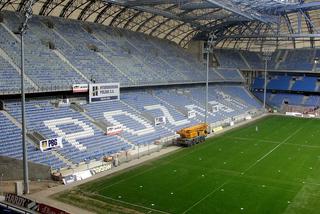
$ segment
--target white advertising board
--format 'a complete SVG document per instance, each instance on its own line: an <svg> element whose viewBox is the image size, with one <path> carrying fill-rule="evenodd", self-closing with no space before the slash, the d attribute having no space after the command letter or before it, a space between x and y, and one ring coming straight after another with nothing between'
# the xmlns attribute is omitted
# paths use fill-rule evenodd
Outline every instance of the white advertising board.
<svg viewBox="0 0 320 214"><path fill-rule="evenodd" d="M196 111L192 110L191 110L189 111L188 112L188 118L192 118L196 117Z"/></svg>
<svg viewBox="0 0 320 214"><path fill-rule="evenodd" d="M166 124L166 118L163 116L159 117L156 117L154 122L155 124L155 126L163 124Z"/></svg>
<svg viewBox="0 0 320 214"><path fill-rule="evenodd" d="M123 129L122 125L115 125L117 126L113 126L107 127L106 135L115 135L120 134L123 130Z"/></svg>
<svg viewBox="0 0 320 214"><path fill-rule="evenodd" d="M88 92L89 90L88 84L73 84L72 89L73 89L73 93L79 93Z"/></svg>
<svg viewBox="0 0 320 214"><path fill-rule="evenodd" d="M56 138L55 138L43 140L39 142L39 147L41 151L52 150L50 149L59 148L63 148L62 142L62 138L60 137Z"/></svg>
<svg viewBox="0 0 320 214"><path fill-rule="evenodd" d="M120 83L99 83L95 84L90 84L89 87L89 103L94 102L106 101L115 100L119 100L120 98Z"/></svg>

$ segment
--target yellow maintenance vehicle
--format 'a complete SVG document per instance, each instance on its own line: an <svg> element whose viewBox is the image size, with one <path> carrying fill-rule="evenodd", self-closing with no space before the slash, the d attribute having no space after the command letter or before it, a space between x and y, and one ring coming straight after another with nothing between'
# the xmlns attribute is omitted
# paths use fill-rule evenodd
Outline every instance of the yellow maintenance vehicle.
<svg viewBox="0 0 320 214"><path fill-rule="evenodd" d="M176 132L181 136L176 140L177 145L186 146L188 147L196 144L204 142L206 137L208 133L207 134L208 125L205 123L200 123L200 124L185 128L182 129Z"/></svg>

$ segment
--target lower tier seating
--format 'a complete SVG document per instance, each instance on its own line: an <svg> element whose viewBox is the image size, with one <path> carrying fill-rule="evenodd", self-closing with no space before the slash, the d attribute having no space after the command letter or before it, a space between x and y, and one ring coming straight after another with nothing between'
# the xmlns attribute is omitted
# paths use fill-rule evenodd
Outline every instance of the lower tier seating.
<svg viewBox="0 0 320 214"><path fill-rule="evenodd" d="M50 151L40 152L38 142L28 138L29 159L34 162L48 165L55 169L66 167L81 163L86 163L93 160L99 160L104 157L123 151L127 151L141 145L148 145L165 138L174 136L179 129L203 122L205 113L205 87L201 86L192 87L153 89L134 89L122 92L120 100L86 104L78 103L79 107L84 109L84 112L76 111L73 106L67 105L57 106L53 104L52 99L39 100L34 99L26 101L26 112L27 128L29 133L36 133L44 139L61 138L63 147ZM214 123L220 121L228 120L253 110L261 108L261 104L242 86L215 85L209 87L209 108L208 123ZM21 106L19 101L12 100L8 101L4 100L4 111L0 111L0 144L1 148L0 155L21 159L21 130L19 126L21 119ZM115 134L109 134L108 127L121 126L120 132ZM190 111L194 112L193 116L188 115ZM159 122L159 118L165 119Z"/></svg>

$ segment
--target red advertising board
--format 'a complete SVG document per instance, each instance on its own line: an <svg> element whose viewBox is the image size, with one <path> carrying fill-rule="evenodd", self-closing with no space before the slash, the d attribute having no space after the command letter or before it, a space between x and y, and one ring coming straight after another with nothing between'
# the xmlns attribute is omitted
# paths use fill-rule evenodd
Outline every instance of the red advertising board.
<svg viewBox="0 0 320 214"><path fill-rule="evenodd" d="M52 207L48 205L43 204L39 204L39 213L44 214L69 214L69 213L56 208Z"/></svg>
<svg viewBox="0 0 320 214"><path fill-rule="evenodd" d="M122 125L117 125L115 126L107 127L106 135L116 135L120 134L123 130L123 129Z"/></svg>
<svg viewBox="0 0 320 214"><path fill-rule="evenodd" d="M73 92L74 93L80 93L87 92L89 91L88 84L75 84L72 86Z"/></svg>

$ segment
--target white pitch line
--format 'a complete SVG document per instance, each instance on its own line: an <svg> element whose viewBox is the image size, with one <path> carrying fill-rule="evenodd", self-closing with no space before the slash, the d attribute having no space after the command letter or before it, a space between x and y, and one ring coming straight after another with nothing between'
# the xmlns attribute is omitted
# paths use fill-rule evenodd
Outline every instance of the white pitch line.
<svg viewBox="0 0 320 214"><path fill-rule="evenodd" d="M266 140L253 138L238 137L231 137L233 136L228 137L227 135L227 138L234 139L245 140L249 140L253 141L254 140L262 142L276 143L278 143L276 144L281 143L281 142Z"/></svg>
<svg viewBox="0 0 320 214"><path fill-rule="evenodd" d="M320 183L315 183L305 182L305 184L311 185L320 186Z"/></svg>
<svg viewBox="0 0 320 214"><path fill-rule="evenodd" d="M132 178L136 177L154 169L155 169L162 165L163 164L160 164L152 167L141 172L132 176L127 177L123 179L121 179L116 182L106 186L101 187L100 190L100 191L103 190L108 189L108 188L123 182L123 181L130 180ZM179 159L189 155L190 154L195 152L198 151L205 149L208 146L203 146L203 147L197 150L188 150L191 152L186 152L184 155L180 156L179 156L168 161L165 161L162 163L166 164L166 165L171 163L177 159ZM204 144L210 146L211 145L218 141L216 141L210 144Z"/></svg>
<svg viewBox="0 0 320 214"><path fill-rule="evenodd" d="M157 168L157 166L153 166L155 167L152 167L141 172L125 178L118 180L118 181L106 186L104 186L99 189L100 191L103 190L108 189L108 188L123 182L127 180L131 179L146 173L152 170Z"/></svg>
<svg viewBox="0 0 320 214"><path fill-rule="evenodd" d="M148 207L140 205L135 204L128 202L116 199L113 199L113 198L102 195L91 193L91 194L101 197L114 201L129 205L136 207L139 207L145 209L154 211L159 212L165 214L171 214L171 213L160 210L155 209Z"/></svg>
<svg viewBox="0 0 320 214"><path fill-rule="evenodd" d="M183 214L184 214L196 206L211 195L217 191L229 182L229 180L225 182L221 185L210 192L205 196L201 199L195 203L182 213Z"/></svg>
<svg viewBox="0 0 320 214"><path fill-rule="evenodd" d="M237 137L233 137L229 136L231 137L226 136L226 138L240 140L254 140L262 142L277 144L279 144L282 142L276 141L265 140L253 138ZM303 144L287 143L282 143L285 145L289 145L293 146L309 148L320 149L320 146L310 145Z"/></svg>
<svg viewBox="0 0 320 214"><path fill-rule="evenodd" d="M248 168L243 171L242 170L242 174L243 174L249 170L253 167L258 163L269 155L279 147L285 143L292 137L300 131L301 131L303 127L301 127L298 129L290 135L284 140L279 144L272 149L260 158L254 163L248 167Z"/></svg>

